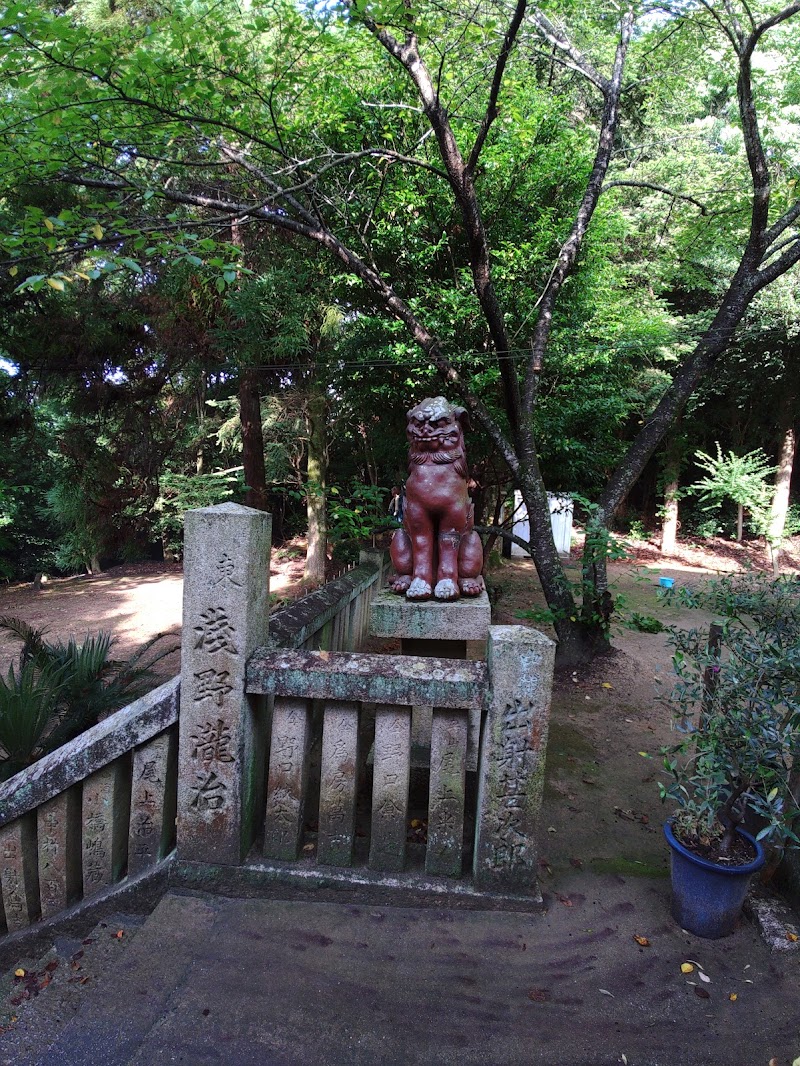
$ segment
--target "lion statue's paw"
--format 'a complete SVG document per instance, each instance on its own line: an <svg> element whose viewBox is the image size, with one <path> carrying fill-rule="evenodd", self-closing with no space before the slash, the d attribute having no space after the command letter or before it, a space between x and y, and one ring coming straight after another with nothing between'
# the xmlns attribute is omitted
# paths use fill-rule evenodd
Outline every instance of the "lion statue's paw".
<svg viewBox="0 0 800 1066"><path fill-rule="evenodd" d="M459 595L459 590L454 581L448 578L440 580L436 585L434 591L434 597L438 600L450 600L457 599Z"/></svg>
<svg viewBox="0 0 800 1066"><path fill-rule="evenodd" d="M409 587L411 583L411 577L408 575L396 575L389 579L388 585L391 590L398 593L404 593Z"/></svg>
<svg viewBox="0 0 800 1066"><path fill-rule="evenodd" d="M420 578L415 578L407 588L406 597L413 600L420 600L429 599L432 594L432 590L430 584Z"/></svg>
<svg viewBox="0 0 800 1066"><path fill-rule="evenodd" d="M460 592L465 596L475 596L479 595L484 591L485 587L483 578L479 576L475 578L461 578L459 581Z"/></svg>

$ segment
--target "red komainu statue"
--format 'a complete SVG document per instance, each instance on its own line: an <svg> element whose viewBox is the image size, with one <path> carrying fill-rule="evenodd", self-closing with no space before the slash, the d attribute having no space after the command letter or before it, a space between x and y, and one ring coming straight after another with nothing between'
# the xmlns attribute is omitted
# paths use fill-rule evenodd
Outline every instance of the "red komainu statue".
<svg viewBox="0 0 800 1066"><path fill-rule="evenodd" d="M406 483L403 525L393 536L390 553L396 573L389 581L389 588L413 600L454 600L461 596L478 596L484 589L482 572L483 556L481 540L473 528L473 503L469 500L463 426L469 422L466 409L452 406L443 396L424 400L407 413L407 435L409 443L409 475Z"/></svg>

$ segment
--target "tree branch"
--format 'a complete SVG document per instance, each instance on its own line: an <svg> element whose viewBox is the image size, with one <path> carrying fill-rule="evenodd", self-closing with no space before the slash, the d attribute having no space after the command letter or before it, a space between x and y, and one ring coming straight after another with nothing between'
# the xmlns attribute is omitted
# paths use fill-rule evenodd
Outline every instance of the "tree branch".
<svg viewBox="0 0 800 1066"><path fill-rule="evenodd" d="M527 0L517 0L513 16L504 37L503 44L497 60L490 90L488 104L471 152L466 164L466 169L470 174L474 173L479 157L489 131L498 113L497 102L507 62L525 15Z"/></svg>
<svg viewBox="0 0 800 1066"><path fill-rule="evenodd" d="M708 210L704 204L689 195L683 194L662 186L645 181L629 180L615 180L610 182L605 183L601 191L604 192L615 187L638 187L647 189L664 194L673 198L683 200L692 204L697 207L702 215L706 215Z"/></svg>
<svg viewBox="0 0 800 1066"><path fill-rule="evenodd" d="M522 418L518 377L509 361L502 358L510 349L510 342L492 278L488 240L472 176L462 156L447 114L425 64L420 55L416 36L410 30L402 44L367 16L361 16L363 24L387 51L405 70L415 87L438 144L440 156L447 172L464 224L475 291L486 320L498 362L506 412L514 439L519 444Z"/></svg>
<svg viewBox="0 0 800 1066"><path fill-rule="evenodd" d="M611 158L615 134L619 120L619 104L623 72L633 26L633 12L629 9L621 20L620 33L611 80L603 80L605 103L601 121L599 141L591 174L569 236L563 245L539 302L539 311L531 343L532 352L526 376L524 392L524 411L532 412L535 390L536 365L542 363L552 327L552 317L557 298L564 281L573 268L600 195Z"/></svg>
<svg viewBox="0 0 800 1066"><path fill-rule="evenodd" d="M564 33L555 27L545 15L535 8L531 12L531 18L541 35L555 48L567 55L575 69L579 71L593 84L604 93L608 90L608 80L598 72L585 56L571 43Z"/></svg>

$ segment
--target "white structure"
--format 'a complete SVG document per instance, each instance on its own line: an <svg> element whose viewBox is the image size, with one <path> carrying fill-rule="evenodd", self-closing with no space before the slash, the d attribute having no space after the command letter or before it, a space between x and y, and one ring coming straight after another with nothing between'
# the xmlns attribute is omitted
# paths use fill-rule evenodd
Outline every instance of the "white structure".
<svg viewBox="0 0 800 1066"><path fill-rule="evenodd" d="M547 493L553 534L557 551L565 556L570 554L573 512L573 502L571 497ZM514 509L513 534L528 542L530 535L529 518L520 493L517 489L514 494ZM512 556L519 557L527 556L526 550L512 541L511 550Z"/></svg>

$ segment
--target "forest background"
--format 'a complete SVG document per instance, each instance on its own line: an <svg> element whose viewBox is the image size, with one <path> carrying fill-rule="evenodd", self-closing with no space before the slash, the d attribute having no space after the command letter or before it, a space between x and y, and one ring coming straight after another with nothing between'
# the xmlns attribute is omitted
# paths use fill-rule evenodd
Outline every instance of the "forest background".
<svg viewBox="0 0 800 1066"><path fill-rule="evenodd" d="M80 0L73 4L8 4L0 15L0 425L0 567L6 580L180 551L183 510L232 498L273 512L275 539L308 533L307 582L323 581L326 546L346 555L386 519L389 488L405 476L404 411L423 396L444 392L473 415L469 449L479 522L495 526L511 490L519 487L532 520L531 550L566 662L594 654L607 630L605 559L616 549L608 531L664 527L666 551L680 515L681 535L759 534L776 555L781 539L800 526L789 506L798 408L800 332L800 3L571 4L365 2L141 3ZM546 492L573 494L586 531L583 580L573 588L554 549Z"/></svg>

